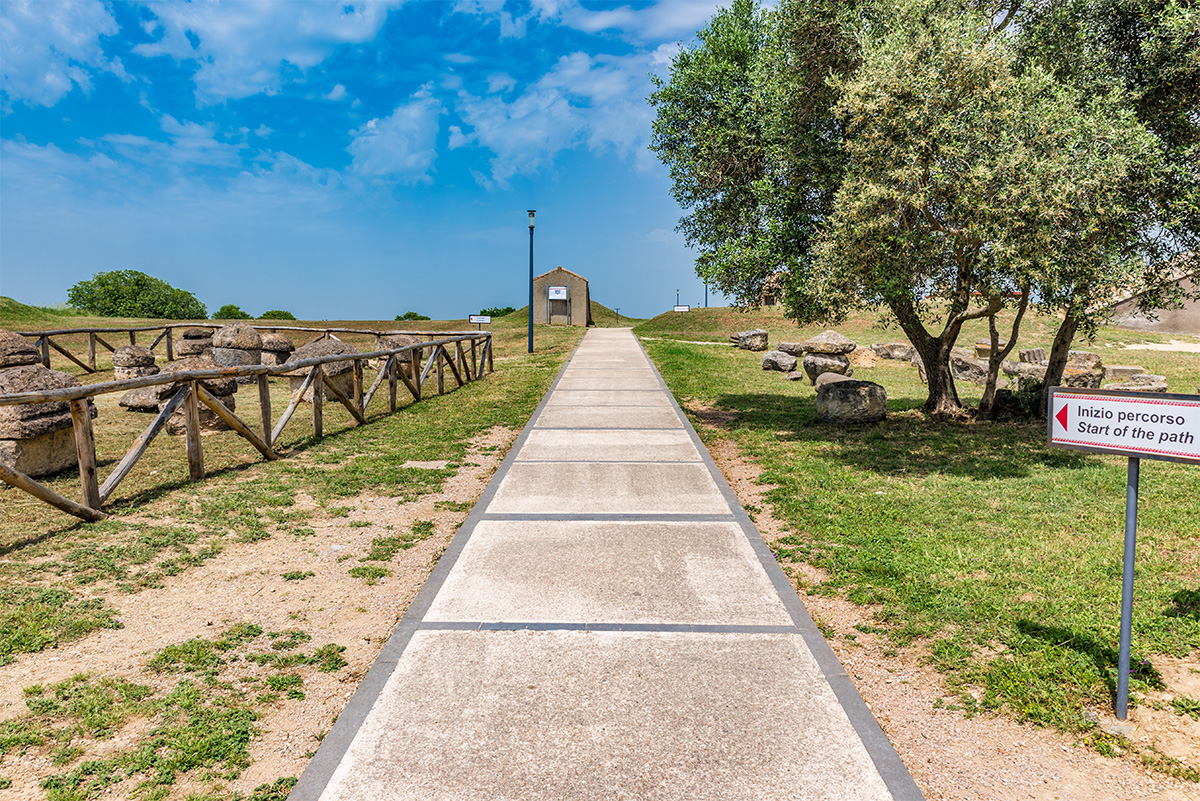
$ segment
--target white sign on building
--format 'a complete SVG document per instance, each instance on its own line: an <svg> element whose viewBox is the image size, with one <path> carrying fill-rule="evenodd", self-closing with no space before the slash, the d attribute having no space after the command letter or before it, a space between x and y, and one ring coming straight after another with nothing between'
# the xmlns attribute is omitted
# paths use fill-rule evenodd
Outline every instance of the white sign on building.
<svg viewBox="0 0 1200 801"><path fill-rule="evenodd" d="M562 286L548 286L548 300L568 300L568 287Z"/></svg>

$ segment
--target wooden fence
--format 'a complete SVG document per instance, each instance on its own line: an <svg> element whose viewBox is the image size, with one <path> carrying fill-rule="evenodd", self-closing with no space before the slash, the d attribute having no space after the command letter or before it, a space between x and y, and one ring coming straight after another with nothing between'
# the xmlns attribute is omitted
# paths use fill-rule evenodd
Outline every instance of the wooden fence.
<svg viewBox="0 0 1200 801"><path fill-rule="evenodd" d="M492 338L489 332L446 333L442 338L387 350L309 358L278 365L254 365L174 372L71 388L0 395L0 406L69 401L82 489L82 504L65 497L0 461L0 479L64 511L91 522L107 517L100 509L173 415L182 407L184 412L186 449L190 478L199 482L205 475L198 405L203 404L270 461L280 458L273 448L306 393L311 389L313 433L319 438L323 433L323 402L327 393L347 409L357 425L366 424L365 410L386 379L388 386L389 413L396 411L398 384L403 386L419 402L426 382L434 381L439 395L446 390L446 369L459 387L493 371ZM97 471L96 449L87 399L99 395L167 384L178 385L149 426L137 437L119 463L101 483ZM238 417L201 384L206 378L257 377L259 416L257 430ZM268 377L307 371L279 420L272 426ZM353 390L348 396L327 375L325 365L352 360ZM379 372L364 392L364 363L377 362ZM422 366L422 356L428 350L430 359ZM294 329L338 332L342 329ZM345 332L364 333L352 328Z"/></svg>
<svg viewBox="0 0 1200 801"><path fill-rule="evenodd" d="M219 330L225 323L167 323L154 326L118 328L77 328L14 332L33 340L41 354L42 364L49 369L51 349L55 351L88 373L98 372L96 357L98 345L112 352L122 345L113 346L100 335L107 334L114 339L127 337L129 345L137 345L138 334L159 332L147 349L153 352L160 344L164 344L166 361L174 361L174 330L181 328L188 329L197 328ZM382 331L370 329L330 328L272 325L253 325L246 323L257 331L277 332L281 331L312 332L321 334L320 338L327 338L339 333L363 335L373 335L377 338L388 335L404 334L422 338L434 339L442 335L436 332L397 330ZM86 360L69 351L61 342L61 337L86 335L88 339ZM59 337L60 341L56 342L53 337Z"/></svg>

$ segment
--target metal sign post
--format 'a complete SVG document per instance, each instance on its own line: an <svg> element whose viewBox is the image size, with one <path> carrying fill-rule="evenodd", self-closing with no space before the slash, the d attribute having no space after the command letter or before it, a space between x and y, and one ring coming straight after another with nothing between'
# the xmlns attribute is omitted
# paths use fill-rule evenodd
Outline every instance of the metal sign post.
<svg viewBox="0 0 1200 801"><path fill-rule="evenodd" d="M681 336L683 333L683 327L684 313L690 311L690 306L686 305L677 305L673 308L675 312L680 313L680 328Z"/></svg>
<svg viewBox="0 0 1200 801"><path fill-rule="evenodd" d="M1058 387L1052 388L1048 410L1048 446L1128 456L1122 592L1116 716L1120 721L1127 718L1130 663L1134 570L1141 457L1200 465L1200 396L1096 390L1074 390Z"/></svg>

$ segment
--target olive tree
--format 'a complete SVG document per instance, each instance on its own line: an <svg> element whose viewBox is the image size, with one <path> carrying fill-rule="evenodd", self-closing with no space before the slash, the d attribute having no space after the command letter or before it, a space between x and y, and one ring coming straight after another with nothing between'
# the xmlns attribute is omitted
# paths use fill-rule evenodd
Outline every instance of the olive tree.
<svg viewBox="0 0 1200 801"><path fill-rule="evenodd" d="M68 302L73 306L98 316L170 319L206 319L207 312L204 306L192 293L176 288L161 280L136 270L119 270L96 273L91 279L78 282L68 290Z"/></svg>

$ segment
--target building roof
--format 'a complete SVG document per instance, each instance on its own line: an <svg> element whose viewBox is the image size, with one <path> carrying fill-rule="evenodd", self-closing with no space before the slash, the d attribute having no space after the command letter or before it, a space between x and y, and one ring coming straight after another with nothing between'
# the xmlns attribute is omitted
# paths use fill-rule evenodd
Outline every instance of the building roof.
<svg viewBox="0 0 1200 801"><path fill-rule="evenodd" d="M586 278L562 267L559 266L552 270L537 276L533 279L535 280L546 277L556 272L562 272L586 282L589 280Z"/></svg>

